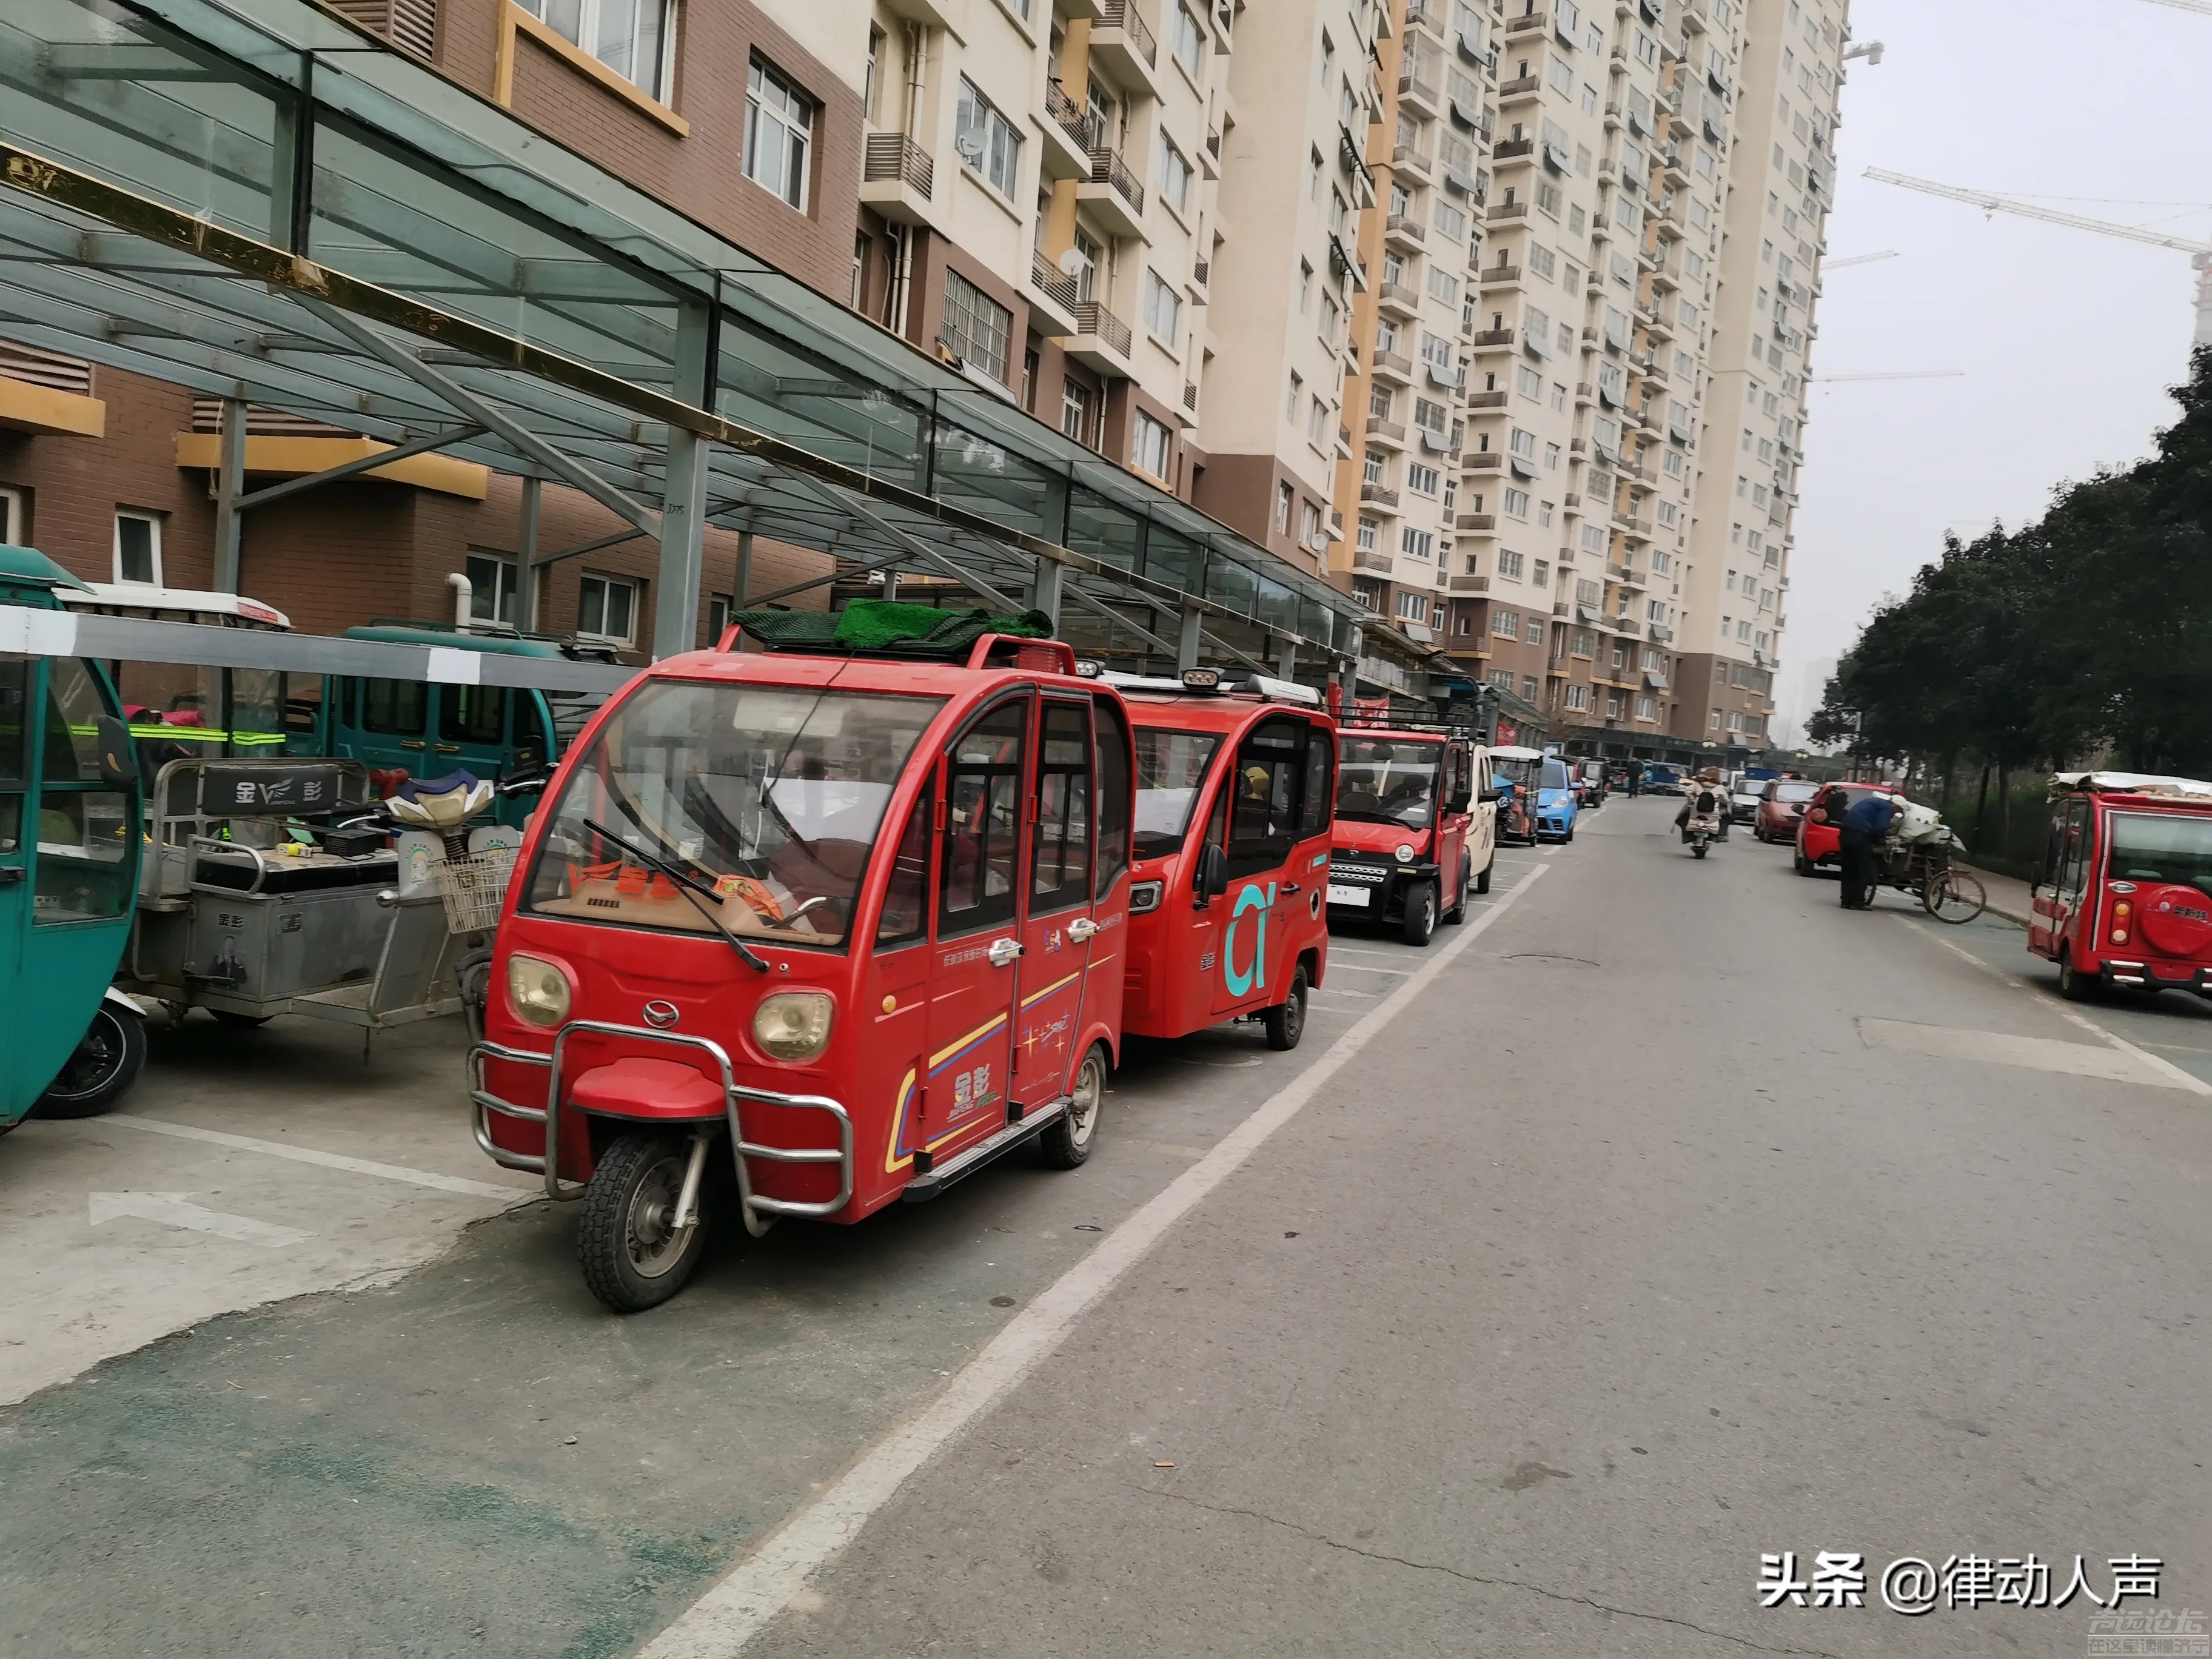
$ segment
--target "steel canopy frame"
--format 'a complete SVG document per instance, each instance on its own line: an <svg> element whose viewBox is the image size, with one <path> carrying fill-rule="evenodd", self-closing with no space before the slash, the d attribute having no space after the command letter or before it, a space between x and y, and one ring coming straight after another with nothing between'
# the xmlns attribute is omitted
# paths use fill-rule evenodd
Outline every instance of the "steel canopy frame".
<svg viewBox="0 0 2212 1659"><path fill-rule="evenodd" d="M1308 659L1348 666L1380 643L1416 669L1425 656L1352 599L1022 413L895 337L307 0L9 0L0 24L1 309L17 337L224 398L270 404L413 450L434 447L502 471L575 483L661 545L696 617L699 520L764 532L884 568L905 555L994 592L1108 599L1243 625ZM672 503L690 529L661 522Z"/></svg>

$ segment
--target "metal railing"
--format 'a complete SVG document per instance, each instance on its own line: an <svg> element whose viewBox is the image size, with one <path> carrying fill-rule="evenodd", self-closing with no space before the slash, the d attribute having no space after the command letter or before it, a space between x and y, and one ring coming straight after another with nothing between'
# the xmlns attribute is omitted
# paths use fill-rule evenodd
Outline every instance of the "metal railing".
<svg viewBox="0 0 2212 1659"><path fill-rule="evenodd" d="M1033 287L1072 313L1079 304L1079 289L1078 279L1061 271L1039 252L1033 251L1031 280Z"/></svg>
<svg viewBox="0 0 2212 1659"><path fill-rule="evenodd" d="M1056 81L1048 82L1046 99L1048 114L1057 125L1087 153L1093 148L1098 137L1094 119L1084 106L1069 94Z"/></svg>
<svg viewBox="0 0 2212 1659"><path fill-rule="evenodd" d="M1363 503L1373 503L1394 508L1398 506L1400 499L1398 489L1383 484L1363 483L1360 492L1360 499Z"/></svg>
<svg viewBox="0 0 2212 1659"><path fill-rule="evenodd" d="M1131 0L1103 0L1103 15L1096 27L1101 29L1118 29L1126 33L1132 46L1150 66L1157 67L1157 45L1153 34Z"/></svg>
<svg viewBox="0 0 2212 1659"><path fill-rule="evenodd" d="M896 133L869 134L865 143L864 183L902 181L927 198L933 195L933 159L913 138Z"/></svg>
<svg viewBox="0 0 2212 1659"><path fill-rule="evenodd" d="M1126 165L1118 153L1106 147L1093 147L1091 155L1091 183L1108 185L1130 205L1133 211L1142 215L1146 203L1145 187Z"/></svg>
<svg viewBox="0 0 2212 1659"><path fill-rule="evenodd" d="M1111 349L1126 357L1133 349L1133 337L1130 326L1100 302L1094 301L1079 301L1073 307L1080 334L1096 337Z"/></svg>

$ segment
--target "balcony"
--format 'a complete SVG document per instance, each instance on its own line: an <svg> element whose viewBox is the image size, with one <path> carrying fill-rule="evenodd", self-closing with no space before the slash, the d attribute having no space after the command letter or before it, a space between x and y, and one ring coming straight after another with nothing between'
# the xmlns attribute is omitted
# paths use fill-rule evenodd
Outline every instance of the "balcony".
<svg viewBox="0 0 2212 1659"><path fill-rule="evenodd" d="M1130 378L1133 335L1129 325L1097 301L1081 301L1075 307L1076 333L1066 341L1066 352L1102 374Z"/></svg>
<svg viewBox="0 0 2212 1659"><path fill-rule="evenodd" d="M1393 150L1392 162L1393 167L1425 180L1431 176L1432 164L1430 157L1416 146L1397 144Z"/></svg>
<svg viewBox="0 0 2212 1659"><path fill-rule="evenodd" d="M1371 571L1388 575L1393 568L1393 562L1389 555L1376 550L1354 547L1353 565L1354 569Z"/></svg>
<svg viewBox="0 0 2212 1659"><path fill-rule="evenodd" d="M1370 371L1376 380L1410 386L1414 377L1413 366L1410 359L1395 352L1378 348L1372 352Z"/></svg>
<svg viewBox="0 0 2212 1659"><path fill-rule="evenodd" d="M1193 285L1202 290L1209 288L1211 260L1206 259L1198 259L1194 262L1192 278Z"/></svg>
<svg viewBox="0 0 2212 1659"><path fill-rule="evenodd" d="M1578 382L1575 387L1574 397L1577 407L1586 407L1595 402L1595 388L1592 382ZM1582 441L1576 440L1577 446L1580 446Z"/></svg>
<svg viewBox="0 0 2212 1659"><path fill-rule="evenodd" d="M1498 100L1501 109L1510 107L1518 103L1534 100L1540 95L1541 83L1539 77L1533 74L1516 77L1502 82L1498 89Z"/></svg>
<svg viewBox="0 0 2212 1659"><path fill-rule="evenodd" d="M1480 351L1510 349L1515 342L1516 331L1512 326L1477 331L1468 342L1474 350Z"/></svg>
<svg viewBox="0 0 2212 1659"><path fill-rule="evenodd" d="M1449 580L1449 591L1455 593L1486 593L1489 587L1489 579L1484 575L1461 574L1452 575Z"/></svg>
<svg viewBox="0 0 2212 1659"><path fill-rule="evenodd" d="M1047 82L1044 115L1036 122L1043 138L1040 149L1040 166L1045 179L1087 179L1096 137L1094 125L1086 110L1055 82Z"/></svg>
<svg viewBox="0 0 2212 1659"><path fill-rule="evenodd" d="M1534 141L1530 139L1510 139L1495 145L1492 156L1493 167L1501 168L1513 162L1532 160L1535 149Z"/></svg>
<svg viewBox="0 0 2212 1659"><path fill-rule="evenodd" d="M1401 70L1397 84L1401 107L1412 109L1425 119L1437 119L1441 111L1441 94L1434 82L1425 78L1410 68Z"/></svg>
<svg viewBox="0 0 2212 1659"><path fill-rule="evenodd" d="M1462 471L1473 472L1499 471L1503 470L1503 453L1496 451L1480 451L1462 458Z"/></svg>
<svg viewBox="0 0 2212 1659"><path fill-rule="evenodd" d="M1397 489L1376 483L1362 483L1359 499L1363 504L1372 504L1395 510L1399 504L1400 496Z"/></svg>
<svg viewBox="0 0 2212 1659"><path fill-rule="evenodd" d="M1480 269L1480 285L1483 291L1521 287L1522 282L1522 270L1520 266L1510 264L1496 264Z"/></svg>
<svg viewBox="0 0 2212 1659"><path fill-rule="evenodd" d="M1496 524L1495 515L1488 513L1468 513L1457 515L1455 526L1459 532L1494 532Z"/></svg>
<svg viewBox="0 0 2212 1659"><path fill-rule="evenodd" d="M1103 0L1102 16L1090 32L1090 59L1094 68L1101 67L1121 86L1130 88L1145 88L1158 97L1158 46L1153 34L1133 0Z"/></svg>
<svg viewBox="0 0 2212 1659"><path fill-rule="evenodd" d="M1378 284L1378 303L1383 311L1404 318L1410 318L1419 313L1419 296L1416 290L1401 283L1386 278Z"/></svg>
<svg viewBox="0 0 2212 1659"><path fill-rule="evenodd" d="M887 219L904 224L933 224L933 161L914 139L895 133L875 133L866 136L864 151L864 172L859 200Z"/></svg>
<svg viewBox="0 0 2212 1659"><path fill-rule="evenodd" d="M1380 440L1385 446L1404 448L1406 441L1406 429L1401 423L1370 415L1366 422L1365 432L1370 440Z"/></svg>
<svg viewBox="0 0 2212 1659"><path fill-rule="evenodd" d="M1064 274L1039 252L1033 251L1028 298L1032 310L1032 325L1046 336L1069 336L1078 332L1079 285L1077 278Z"/></svg>
<svg viewBox="0 0 2212 1659"><path fill-rule="evenodd" d="M1200 148L1199 160L1201 171L1204 176L1211 179L1218 179L1220 171L1222 138L1218 130L1209 130Z"/></svg>
<svg viewBox="0 0 2212 1659"><path fill-rule="evenodd" d="M1089 178L1077 184L1077 201L1089 206L1106 229L1115 235L1127 239L1147 240L1143 222L1146 203L1146 190L1115 151L1101 146L1091 150Z"/></svg>
<svg viewBox="0 0 2212 1659"><path fill-rule="evenodd" d="M1385 227L1386 240L1407 251L1417 252L1425 244L1425 228L1418 222L1405 214L1392 214L1387 218Z"/></svg>
<svg viewBox="0 0 2212 1659"><path fill-rule="evenodd" d="M1491 206L1486 216L1486 222L1493 226L1525 220L1528 212L1528 204L1524 199L1501 203Z"/></svg>
<svg viewBox="0 0 2212 1659"><path fill-rule="evenodd" d="M1507 407L1509 394L1504 388L1474 392L1467 398L1467 405L1472 410L1478 412L1492 410L1502 411Z"/></svg>
<svg viewBox="0 0 2212 1659"><path fill-rule="evenodd" d="M1547 18L1539 12L1511 19L1504 25L1504 34L1506 39L1510 40L1534 35L1541 35L1547 25Z"/></svg>

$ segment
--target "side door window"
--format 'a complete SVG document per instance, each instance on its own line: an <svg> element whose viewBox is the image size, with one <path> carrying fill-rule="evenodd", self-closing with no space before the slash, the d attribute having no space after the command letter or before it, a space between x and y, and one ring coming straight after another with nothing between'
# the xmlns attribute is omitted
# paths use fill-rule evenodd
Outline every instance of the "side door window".
<svg viewBox="0 0 2212 1659"><path fill-rule="evenodd" d="M1094 817L1091 740L1087 699L1082 702L1047 701L1042 709L1030 856L1030 915L1042 915L1091 902Z"/></svg>
<svg viewBox="0 0 2212 1659"><path fill-rule="evenodd" d="M874 941L877 951L918 942L925 936L927 917L929 842L935 798L933 782L925 786L909 813L897 842L879 912Z"/></svg>
<svg viewBox="0 0 2212 1659"><path fill-rule="evenodd" d="M21 826L25 799L28 786L27 705L32 680L32 660L21 656L0 656L0 855L21 853Z"/></svg>
<svg viewBox="0 0 2212 1659"><path fill-rule="evenodd" d="M420 751L427 749L430 688L423 683L367 678L357 682L358 728L373 741L365 745L372 757L397 750Z"/></svg>
<svg viewBox="0 0 2212 1659"><path fill-rule="evenodd" d="M1297 823L1297 838L1303 840L1327 833L1330 826L1334 795L1334 745L1327 732L1309 723Z"/></svg>
<svg viewBox="0 0 2212 1659"><path fill-rule="evenodd" d="M1093 895L1095 899L1103 901L1131 862L1133 806L1129 732L1124 712L1118 703L1102 696L1094 701L1094 778L1097 817L1097 843Z"/></svg>
<svg viewBox="0 0 2212 1659"><path fill-rule="evenodd" d="M507 714L510 694L502 687L445 684L439 689L435 750L441 753L460 753L504 759L507 739Z"/></svg>
<svg viewBox="0 0 2212 1659"><path fill-rule="evenodd" d="M955 740L946 758L946 813L940 849L939 934L942 938L1012 923L1017 915L1021 790L1030 707L1028 698L1015 696L987 711Z"/></svg>
<svg viewBox="0 0 2212 1659"><path fill-rule="evenodd" d="M1272 717L1255 726L1239 746L1227 784L1231 804L1227 852L1229 877L1233 881L1279 867L1288 857L1297 834L1300 790L1304 769L1308 722L1295 717Z"/></svg>
<svg viewBox="0 0 2212 1659"><path fill-rule="evenodd" d="M131 796L106 785L100 769L97 722L106 711L94 673L77 659L58 657L49 659L40 771L43 777L35 825L34 924L50 925L119 917L131 902Z"/></svg>
<svg viewBox="0 0 2212 1659"><path fill-rule="evenodd" d="M2082 889L2087 866L2089 804L2079 799L2070 805L2063 830L2063 860L2057 886L2060 892L2069 899L2077 896Z"/></svg>

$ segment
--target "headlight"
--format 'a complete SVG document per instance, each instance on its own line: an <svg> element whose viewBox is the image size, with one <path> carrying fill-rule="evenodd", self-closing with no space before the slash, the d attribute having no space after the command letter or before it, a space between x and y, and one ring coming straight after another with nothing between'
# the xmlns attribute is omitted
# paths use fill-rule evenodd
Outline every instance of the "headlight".
<svg viewBox="0 0 2212 1659"><path fill-rule="evenodd" d="M769 995L759 1005L753 1021L753 1035L759 1046L772 1057L787 1061L815 1058L825 1047L830 1033L833 1006L831 997L820 992L787 992Z"/></svg>
<svg viewBox="0 0 2212 1659"><path fill-rule="evenodd" d="M1134 882L1130 889L1129 912L1133 915L1148 913L1158 908L1163 897L1164 883L1158 880Z"/></svg>
<svg viewBox="0 0 2212 1659"><path fill-rule="evenodd" d="M1399 862L1405 863L1412 861L1415 854L1415 848L1409 844L1401 844L1395 849L1395 856Z"/></svg>
<svg viewBox="0 0 2212 1659"><path fill-rule="evenodd" d="M564 972L553 963L520 953L511 954L507 963L507 980L510 1006L518 1017L529 1024L543 1028L556 1026L566 1018L572 1003L572 988Z"/></svg>

